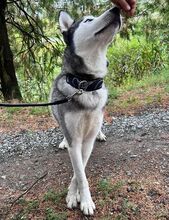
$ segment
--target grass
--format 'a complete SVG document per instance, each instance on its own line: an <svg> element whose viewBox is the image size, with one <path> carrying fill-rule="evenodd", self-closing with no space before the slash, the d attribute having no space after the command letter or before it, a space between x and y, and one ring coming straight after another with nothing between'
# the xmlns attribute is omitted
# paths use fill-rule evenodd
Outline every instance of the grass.
<svg viewBox="0 0 169 220"><path fill-rule="evenodd" d="M31 114L29 115L34 115L38 116L44 114L50 114L50 111L48 107L34 107L36 108L31 108L29 113Z"/></svg>
<svg viewBox="0 0 169 220"><path fill-rule="evenodd" d="M56 213L52 208L47 208L46 211L46 220L66 220L67 218L67 212L60 212Z"/></svg>
<svg viewBox="0 0 169 220"><path fill-rule="evenodd" d="M134 78L128 78L124 83L124 84L119 87L112 87L109 83L109 91L110 91L108 107L109 111L114 112L120 112L122 108L123 112L124 113L130 111L129 109L135 109L151 105L163 103L166 101L168 102L169 101L168 97L169 93L169 69L167 68L160 72L154 73L150 75L145 76L140 80L139 81Z"/></svg>
<svg viewBox="0 0 169 220"><path fill-rule="evenodd" d="M30 112L28 113L31 115L38 115L36 116L44 114L49 114L49 108L47 107L32 107L30 108L24 108L25 109ZM18 107L14 107L10 108L6 108L6 111L9 116L9 117L16 113L17 113L23 110L23 108Z"/></svg>
<svg viewBox="0 0 169 220"><path fill-rule="evenodd" d="M129 90L144 88L146 88L152 86L163 86L169 83L169 69L165 69L161 71L162 72L153 73L150 75L144 76L141 80L137 81L137 80L133 78L129 79L125 82L124 89Z"/></svg>
<svg viewBox="0 0 169 220"><path fill-rule="evenodd" d="M111 192L117 192L124 184L124 182L122 181L120 181L113 185L111 182L112 181L107 179L103 179L99 181L98 186L98 190L106 197L108 197L109 196Z"/></svg>
<svg viewBox="0 0 169 220"><path fill-rule="evenodd" d="M67 192L67 189L65 189L59 192L55 192L54 190L50 190L47 192L46 193L44 196L44 200L46 201L50 201L54 203L55 204L56 204L60 203L62 199L66 196Z"/></svg>
<svg viewBox="0 0 169 220"><path fill-rule="evenodd" d="M164 70L158 73L150 74L152 75L145 76L140 80L138 82L138 80L134 78L130 78L126 80L122 86L116 88L110 88L110 95L112 90L117 96L121 95L119 94L126 91L134 91L139 90L143 92L144 91L148 88L156 86L162 86L166 87L166 92L169 92L169 85L168 87L169 81L169 69L164 69Z"/></svg>
<svg viewBox="0 0 169 220"><path fill-rule="evenodd" d="M37 200L26 200L22 198L18 201L17 205L21 206L20 207L20 209L17 214L12 217L12 220L27 220L29 215L29 214L33 213L37 211L39 207L39 201Z"/></svg>

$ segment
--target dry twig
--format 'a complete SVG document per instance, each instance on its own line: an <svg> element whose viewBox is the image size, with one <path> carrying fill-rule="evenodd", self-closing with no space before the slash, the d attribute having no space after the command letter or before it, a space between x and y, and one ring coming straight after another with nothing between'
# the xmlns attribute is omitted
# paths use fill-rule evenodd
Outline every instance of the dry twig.
<svg viewBox="0 0 169 220"><path fill-rule="evenodd" d="M46 177L48 173L46 171L45 173L34 182L33 182L31 186L20 195L13 201L10 207L11 208L16 202L30 191L39 181Z"/></svg>

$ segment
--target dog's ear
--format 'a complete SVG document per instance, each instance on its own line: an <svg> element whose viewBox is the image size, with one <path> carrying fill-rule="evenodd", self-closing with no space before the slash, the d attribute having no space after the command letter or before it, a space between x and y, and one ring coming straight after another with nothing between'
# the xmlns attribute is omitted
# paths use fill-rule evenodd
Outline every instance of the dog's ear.
<svg viewBox="0 0 169 220"><path fill-rule="evenodd" d="M74 21L67 12L61 11L59 15L59 21L60 29L62 33L68 31L69 27L70 28Z"/></svg>

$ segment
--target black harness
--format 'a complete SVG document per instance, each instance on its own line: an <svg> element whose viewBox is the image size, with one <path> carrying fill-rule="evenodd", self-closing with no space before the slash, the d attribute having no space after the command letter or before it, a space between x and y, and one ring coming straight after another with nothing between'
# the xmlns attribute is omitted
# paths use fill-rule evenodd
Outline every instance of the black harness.
<svg viewBox="0 0 169 220"><path fill-rule="evenodd" d="M71 74L72 73L67 73L66 76L66 82L73 87L77 89L82 90L88 92L94 91L102 88L103 82L103 78L89 79L89 80L84 79L79 76Z"/></svg>

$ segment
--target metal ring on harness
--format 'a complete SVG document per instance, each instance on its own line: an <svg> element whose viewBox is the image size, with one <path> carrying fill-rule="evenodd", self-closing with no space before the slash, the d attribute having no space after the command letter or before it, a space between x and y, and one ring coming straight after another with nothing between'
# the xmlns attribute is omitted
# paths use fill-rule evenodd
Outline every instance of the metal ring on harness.
<svg viewBox="0 0 169 220"><path fill-rule="evenodd" d="M86 91L88 86L88 82L85 80L84 80L80 82L78 88L79 90L83 89L82 90Z"/></svg>

